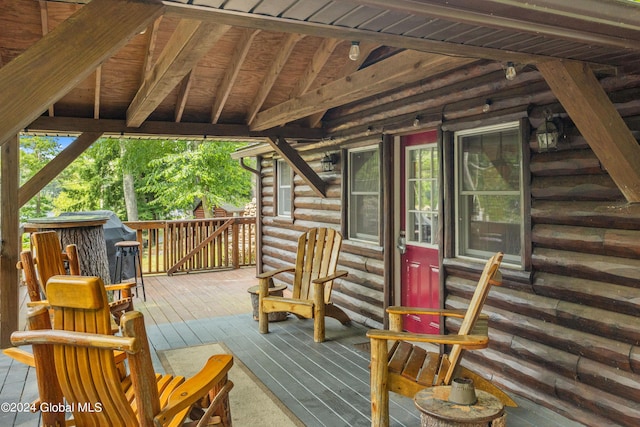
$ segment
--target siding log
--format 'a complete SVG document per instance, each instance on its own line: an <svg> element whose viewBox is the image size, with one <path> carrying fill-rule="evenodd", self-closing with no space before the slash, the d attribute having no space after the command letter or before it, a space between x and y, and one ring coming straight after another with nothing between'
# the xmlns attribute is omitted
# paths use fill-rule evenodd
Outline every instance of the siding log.
<svg viewBox="0 0 640 427"><path fill-rule="evenodd" d="M613 202L575 201L542 201L534 200L532 204L532 219L534 223L547 223L608 228L631 229L640 229L640 204L629 204L621 200Z"/></svg>
<svg viewBox="0 0 640 427"><path fill-rule="evenodd" d="M535 176L558 176L573 175L596 174L605 174L599 160L591 150L581 150L577 151L566 151L555 153L532 154L530 166L531 173Z"/></svg>
<svg viewBox="0 0 640 427"><path fill-rule="evenodd" d="M531 185L531 194L534 199L559 200L601 200L612 201L619 200L622 196L622 194L614 182L606 175L585 175L587 176L537 177L533 177Z"/></svg>
<svg viewBox="0 0 640 427"><path fill-rule="evenodd" d="M533 267L540 271L553 273L567 276L612 283L636 288L640 288L640 277L638 273L640 269L640 259L630 259L595 255L541 248L535 248L533 255Z"/></svg>

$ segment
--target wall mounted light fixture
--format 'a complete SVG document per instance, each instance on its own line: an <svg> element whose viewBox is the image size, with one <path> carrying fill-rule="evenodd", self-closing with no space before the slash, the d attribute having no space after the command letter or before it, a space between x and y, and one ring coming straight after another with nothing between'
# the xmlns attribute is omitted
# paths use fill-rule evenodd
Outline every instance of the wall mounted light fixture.
<svg viewBox="0 0 640 427"><path fill-rule="evenodd" d="M542 152L557 148L558 141L560 132L550 112L547 112L546 117L544 123L539 126L536 130L536 134L538 143L538 151Z"/></svg>
<svg viewBox="0 0 640 427"><path fill-rule="evenodd" d="M359 42L357 41L353 41L352 40L351 45L349 52L349 59L353 61L355 61L359 58L360 54L360 49Z"/></svg>
<svg viewBox="0 0 640 427"><path fill-rule="evenodd" d="M330 172L334 170L334 166L337 162L338 161L338 157L336 153L326 153L324 157L321 160L322 170L325 172Z"/></svg>
<svg viewBox="0 0 640 427"><path fill-rule="evenodd" d="M485 113L489 112L491 109L492 103L493 103L491 99L486 99L484 104L482 107L482 111Z"/></svg>

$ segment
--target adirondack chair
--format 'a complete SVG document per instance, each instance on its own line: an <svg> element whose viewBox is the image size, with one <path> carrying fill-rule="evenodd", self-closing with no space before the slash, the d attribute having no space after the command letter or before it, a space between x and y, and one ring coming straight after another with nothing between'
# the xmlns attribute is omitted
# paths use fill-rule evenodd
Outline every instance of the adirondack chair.
<svg viewBox="0 0 640 427"><path fill-rule="evenodd" d="M463 350L481 349L488 347L488 316L481 314L482 307L488 295L491 285L501 285L501 277L499 267L503 257L503 253L497 253L487 261L467 310L437 309L427 309L404 307L388 307L390 330L369 330L367 334L371 343L371 392L372 426L385 427L389 425L389 390L411 398L423 388L439 385L449 385L454 377L462 377L471 378L476 388L493 394L507 406L517 406L515 402L501 390L485 379L460 365ZM436 335L402 332L402 316L407 314L440 315L463 319L457 335ZM424 348L409 343L416 342L452 346L450 352L441 356L439 352L428 352ZM389 340L394 343L388 351Z"/></svg>
<svg viewBox="0 0 640 427"><path fill-rule="evenodd" d="M27 285L31 301L39 301L37 294L39 288L41 295L47 296L46 283L51 276L67 274L64 261L68 262L70 275L81 275L77 249L75 245L67 245L63 253L59 238L55 231L44 231L31 233L31 240L35 253L35 258L30 251L23 251L17 267L25 271L25 281ZM135 285L135 281L112 285L106 285L106 291L120 292L121 298L110 302L110 310L117 324L123 312L134 310L131 289Z"/></svg>
<svg viewBox="0 0 640 427"><path fill-rule="evenodd" d="M314 228L301 235L298 240L296 262L294 266L286 267L263 273L257 276L259 280L259 331L264 334L269 332L268 320L268 313L277 312L290 312L300 318L314 319L314 342L321 342L325 341L325 317L331 317L337 319L344 325L350 324L350 319L342 310L331 303L331 293L334 280L347 275L347 271L336 271L342 240L342 235L333 229L323 228ZM292 297L269 296L269 288L273 286L273 277L284 272L294 272Z"/></svg>
<svg viewBox="0 0 640 427"><path fill-rule="evenodd" d="M72 424L79 426L180 426L189 414L198 414L203 425L213 422L231 425L228 391L234 386L226 377L233 363L233 356L225 354L213 355L199 372L189 379L154 373L142 314L134 311L125 313L122 318L122 336L109 335L110 324L106 293L100 277L54 276L49 281L48 288L49 302L54 311L54 331L50 328L48 312L44 307L34 308L29 314L30 331L13 332L11 339L14 345L32 345L33 349L44 425L65 425L65 417L70 411L73 416ZM126 352L130 371L129 386L120 379L114 358L114 349Z"/></svg>

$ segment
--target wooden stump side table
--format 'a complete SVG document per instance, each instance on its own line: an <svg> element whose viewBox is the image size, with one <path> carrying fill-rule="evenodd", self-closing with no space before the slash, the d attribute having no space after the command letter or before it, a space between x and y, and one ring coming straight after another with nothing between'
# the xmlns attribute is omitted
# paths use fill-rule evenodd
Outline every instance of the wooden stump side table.
<svg viewBox="0 0 640 427"><path fill-rule="evenodd" d="M249 288L248 291L251 295L251 299L253 312L253 319L258 322L259 310L258 306L259 304L259 285L256 285ZM270 322L276 322L286 320L288 316L288 312L273 312L268 314L268 318ZM283 296L283 291L288 287L285 285L276 285L269 288L269 295L278 296Z"/></svg>
<svg viewBox="0 0 640 427"><path fill-rule="evenodd" d="M454 403L448 401L451 386L437 386L424 389L416 394L414 398L414 403L421 413L421 427L506 427L506 415L503 405L498 398L482 390L476 390L477 403L473 405L462 405Z"/></svg>
<svg viewBox="0 0 640 427"><path fill-rule="evenodd" d="M51 230L55 230L60 237L62 248L70 244L76 244L80 261L80 270L82 275L101 277L105 285L111 284L103 225L108 221L106 217L88 216L64 216L32 219L24 225L24 229Z"/></svg>

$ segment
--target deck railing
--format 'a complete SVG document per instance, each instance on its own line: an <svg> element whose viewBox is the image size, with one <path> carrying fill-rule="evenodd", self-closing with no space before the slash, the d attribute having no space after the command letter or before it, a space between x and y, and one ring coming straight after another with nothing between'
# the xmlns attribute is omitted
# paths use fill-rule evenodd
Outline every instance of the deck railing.
<svg viewBox="0 0 640 427"><path fill-rule="evenodd" d="M135 230L142 247L142 273L166 273L171 275L177 272L204 271L254 265L256 261L255 217L227 217L187 220L124 222L127 226Z"/></svg>

